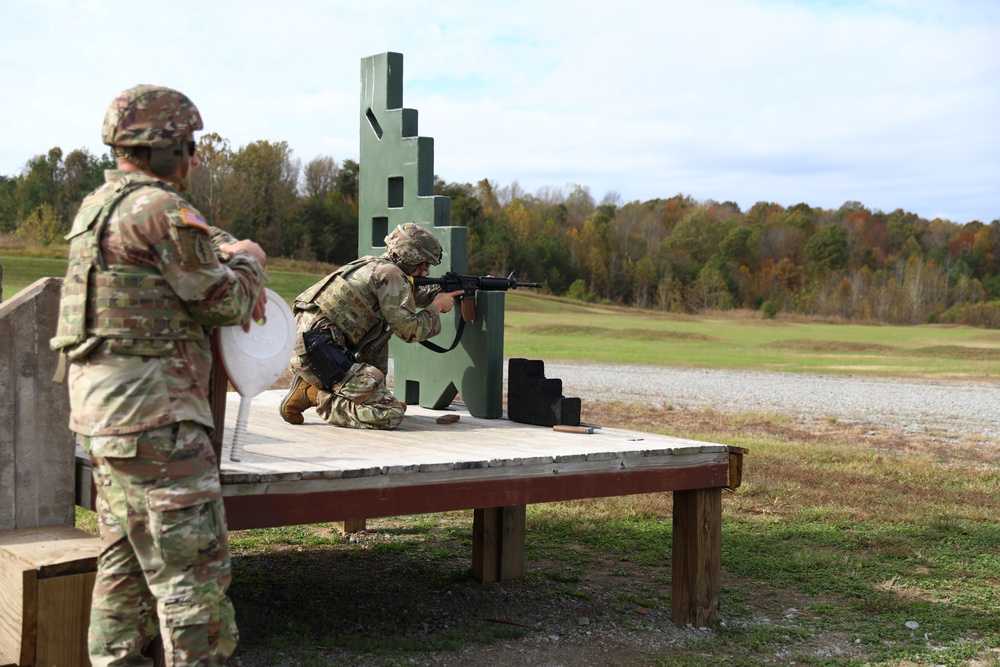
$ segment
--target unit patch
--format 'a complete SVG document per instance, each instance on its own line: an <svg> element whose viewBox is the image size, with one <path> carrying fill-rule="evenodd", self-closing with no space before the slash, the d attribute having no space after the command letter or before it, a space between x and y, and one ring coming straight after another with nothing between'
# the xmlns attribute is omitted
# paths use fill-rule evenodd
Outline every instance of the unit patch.
<svg viewBox="0 0 1000 667"><path fill-rule="evenodd" d="M209 231L209 227L203 216L195 211L182 208L180 213L185 224L194 227L198 228L204 231Z"/></svg>
<svg viewBox="0 0 1000 667"><path fill-rule="evenodd" d="M216 259L213 245L208 237L204 234L194 229L190 229L178 228L178 235L183 255L182 261L188 266L187 262L193 262L201 266L206 266L215 263Z"/></svg>

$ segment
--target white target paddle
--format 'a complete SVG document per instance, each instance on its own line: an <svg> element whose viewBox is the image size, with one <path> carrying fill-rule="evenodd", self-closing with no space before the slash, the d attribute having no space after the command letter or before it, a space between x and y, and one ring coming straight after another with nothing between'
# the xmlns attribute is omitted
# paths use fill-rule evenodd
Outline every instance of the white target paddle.
<svg viewBox="0 0 1000 667"><path fill-rule="evenodd" d="M292 311L281 297L270 289L265 289L267 300L264 323L251 322L249 333L240 326L222 327L219 331L219 349L222 362L230 381L241 396L239 410L230 453L230 459L237 462L242 460L249 413L252 398L270 387L281 375L287 367L295 345L295 323Z"/></svg>

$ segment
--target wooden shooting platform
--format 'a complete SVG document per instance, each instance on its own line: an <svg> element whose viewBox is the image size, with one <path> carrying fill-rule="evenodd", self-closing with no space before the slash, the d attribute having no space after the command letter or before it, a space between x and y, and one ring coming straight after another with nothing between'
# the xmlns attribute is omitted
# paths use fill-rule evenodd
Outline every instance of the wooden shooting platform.
<svg viewBox="0 0 1000 667"><path fill-rule="evenodd" d="M267 391L253 398L243 460L238 463L228 460L239 400L238 394L229 392L221 468L222 485L230 530L374 518L466 509L474 510L472 569L477 579L485 582L518 578L524 573L525 506L534 503L669 491L673 493L672 619L680 625L706 626L717 620L721 583L721 489L740 486L743 449L723 445L613 428L597 428L593 434L565 433L503 419L476 419L457 403L442 412L411 405L400 428L390 431L344 429L326 424L310 409L303 425L287 425L277 413L284 391ZM437 417L458 414L458 422L438 424ZM92 506L92 497L80 500L80 505Z"/></svg>

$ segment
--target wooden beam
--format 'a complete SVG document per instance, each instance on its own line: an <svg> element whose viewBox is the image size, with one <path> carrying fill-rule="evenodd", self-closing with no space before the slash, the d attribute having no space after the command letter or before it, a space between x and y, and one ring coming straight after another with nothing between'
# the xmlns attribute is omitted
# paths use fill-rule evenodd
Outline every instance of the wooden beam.
<svg viewBox="0 0 1000 667"><path fill-rule="evenodd" d="M472 564L473 578L482 583L491 583L499 580L499 568L498 546L500 539L497 517L498 508L479 508L474 510Z"/></svg>
<svg viewBox="0 0 1000 667"><path fill-rule="evenodd" d="M360 532L366 530L366 519L352 519L348 520L338 521L333 522L333 527L344 535Z"/></svg>
<svg viewBox="0 0 1000 667"><path fill-rule="evenodd" d="M309 493L266 493L239 495L238 485L223 485L228 527L232 530L340 521L360 516L371 518L459 510L478 507L498 507L677 490L725 487L729 479L729 458L723 462L691 468L600 473L460 482L322 491L317 490Z"/></svg>
<svg viewBox="0 0 1000 667"><path fill-rule="evenodd" d="M682 627L690 625L696 628L705 627L717 623L721 596L721 519L722 513L721 488L706 488L673 492L672 617L674 623Z"/></svg>
<svg viewBox="0 0 1000 667"><path fill-rule="evenodd" d="M748 453L748 449L732 446L728 447L730 464L729 469L729 478L728 489L735 489L739 487L742 481L743 461L743 455Z"/></svg>
<svg viewBox="0 0 1000 667"><path fill-rule="evenodd" d="M523 578L524 572L524 555L526 524L526 505L518 505L502 508L501 515L501 534L502 538L500 550L500 580L503 581Z"/></svg>
<svg viewBox="0 0 1000 667"><path fill-rule="evenodd" d="M91 664L87 655L86 642L90 604L101 539L70 526L48 526L0 532L0 665L20 665L80 667Z"/></svg>
<svg viewBox="0 0 1000 667"><path fill-rule="evenodd" d="M526 505L518 505L498 508L479 508L474 510L472 568L474 577L478 582L487 583L523 578L524 570L524 555L526 516Z"/></svg>

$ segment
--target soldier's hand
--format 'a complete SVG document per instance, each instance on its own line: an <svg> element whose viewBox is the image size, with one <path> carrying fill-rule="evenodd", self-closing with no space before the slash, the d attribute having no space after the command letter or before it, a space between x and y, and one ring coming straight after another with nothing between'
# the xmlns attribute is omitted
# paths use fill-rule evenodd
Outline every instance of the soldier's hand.
<svg viewBox="0 0 1000 667"><path fill-rule="evenodd" d="M250 321L246 322L243 326L244 332L249 332L251 327L251 322L256 322L263 325L265 321L267 298L265 288L262 284L255 304Z"/></svg>
<svg viewBox="0 0 1000 667"><path fill-rule="evenodd" d="M454 308L456 297L460 296L464 293L463 289L446 293L440 293L434 297L431 305L440 313L447 313Z"/></svg>
<svg viewBox="0 0 1000 667"><path fill-rule="evenodd" d="M230 243L219 246L221 251L231 254L241 251L249 253L257 259L261 266L265 265L267 256L263 250L256 242L246 239Z"/></svg>

